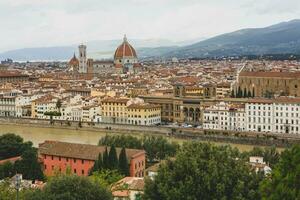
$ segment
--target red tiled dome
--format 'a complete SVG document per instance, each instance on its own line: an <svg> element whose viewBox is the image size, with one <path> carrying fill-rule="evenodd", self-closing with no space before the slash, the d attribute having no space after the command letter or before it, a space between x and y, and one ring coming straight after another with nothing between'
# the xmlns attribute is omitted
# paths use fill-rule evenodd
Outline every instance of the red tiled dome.
<svg viewBox="0 0 300 200"><path fill-rule="evenodd" d="M129 44L126 38L126 37L125 35L123 43L117 48L114 55L114 59L120 59L124 57L137 57L135 49Z"/></svg>
<svg viewBox="0 0 300 200"><path fill-rule="evenodd" d="M69 60L69 65L72 66L78 66L79 64L79 60L76 58L75 53L74 55L70 61Z"/></svg>

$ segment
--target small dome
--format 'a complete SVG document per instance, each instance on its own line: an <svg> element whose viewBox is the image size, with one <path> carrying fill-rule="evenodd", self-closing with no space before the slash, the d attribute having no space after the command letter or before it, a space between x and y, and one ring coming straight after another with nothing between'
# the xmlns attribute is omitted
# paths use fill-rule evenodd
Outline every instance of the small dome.
<svg viewBox="0 0 300 200"><path fill-rule="evenodd" d="M125 57L132 57L136 58L137 56L135 49L128 43L126 36L124 36L124 40L122 44L117 48L115 52L114 57L115 61L117 59L121 59Z"/></svg>
<svg viewBox="0 0 300 200"><path fill-rule="evenodd" d="M72 66L78 66L79 65L79 61L76 57L74 52L74 55L69 62L69 65Z"/></svg>

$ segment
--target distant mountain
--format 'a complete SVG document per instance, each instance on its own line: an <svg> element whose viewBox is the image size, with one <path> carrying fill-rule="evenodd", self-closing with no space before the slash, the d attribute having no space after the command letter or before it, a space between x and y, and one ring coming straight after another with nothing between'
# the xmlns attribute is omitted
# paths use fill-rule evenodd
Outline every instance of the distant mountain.
<svg viewBox="0 0 300 200"><path fill-rule="evenodd" d="M167 58L176 57L180 58L199 57L197 58L231 56L255 55L272 54L300 54L300 20L294 20L281 23L263 28L253 28L240 30L230 33L224 34L208 39L204 40L201 38L194 40L176 42L164 39L153 39L139 40L137 39L129 40L132 45L136 48L139 58L154 58L152 57ZM35 60L69 60L74 52L78 52L77 48L78 44L66 46L37 48L31 48L19 49L0 53L0 61L9 58L20 61ZM96 59L112 58L115 50L122 40L98 40L87 42L88 57Z"/></svg>
<svg viewBox="0 0 300 200"><path fill-rule="evenodd" d="M173 57L173 56L186 58L187 57L210 57L251 55L274 54L286 54L284 53L300 54L300 20L292 20L292 21L280 23L275 25L263 28L257 28L245 29L225 34L218 36L190 45L171 50L161 56L168 57Z"/></svg>
<svg viewBox="0 0 300 200"><path fill-rule="evenodd" d="M78 53L77 45L72 45L64 46L48 47L30 48L26 48L8 51L0 53L0 60L3 60L7 58L10 58L17 61L30 61L43 60L41 61L50 60L68 60L72 57L74 53ZM155 55L158 56L163 53L167 53L168 52L175 49L175 46L178 47L195 43L196 40L182 41L178 42L164 39L136 39L130 40L129 41L137 50L139 57L146 57ZM91 41L87 42L88 57L96 59L112 58L115 50L122 41L121 39L119 40L99 40ZM158 46L159 47L163 47L161 46L167 46L159 50Z"/></svg>

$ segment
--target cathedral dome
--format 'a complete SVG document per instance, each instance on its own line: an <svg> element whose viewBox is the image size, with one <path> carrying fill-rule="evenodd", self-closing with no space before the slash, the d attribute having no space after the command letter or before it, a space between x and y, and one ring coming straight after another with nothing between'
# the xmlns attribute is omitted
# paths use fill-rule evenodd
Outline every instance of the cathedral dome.
<svg viewBox="0 0 300 200"><path fill-rule="evenodd" d="M114 57L115 61L117 59L121 59L125 57L130 57L137 58L137 55L135 50L128 42L126 36L124 36L124 40L122 44L117 48L115 52Z"/></svg>
<svg viewBox="0 0 300 200"><path fill-rule="evenodd" d="M71 59L68 64L71 66L78 66L79 65L79 61L76 57L74 52L74 55Z"/></svg>

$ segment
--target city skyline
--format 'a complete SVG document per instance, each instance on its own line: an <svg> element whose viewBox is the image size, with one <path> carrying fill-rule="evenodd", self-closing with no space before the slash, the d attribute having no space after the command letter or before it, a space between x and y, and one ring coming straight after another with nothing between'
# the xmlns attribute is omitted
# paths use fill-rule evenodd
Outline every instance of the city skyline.
<svg viewBox="0 0 300 200"><path fill-rule="evenodd" d="M192 0L187 2L181 0L175 1L168 0L160 1L138 0L122 1L100 1L90 0L83 2L78 0L68 1L56 1L18 0L13 2L5 0L0 2L2 31L1 33L2 43L0 51L4 51L19 48L64 45L95 40L106 40L117 39L123 36L124 33L128 34L130 38L143 39L150 39L157 38L168 39L178 41L212 37L216 35L244 28L258 27L262 27L274 24L280 22L299 18L300 11L300 2L294 0L290 0L285 2L264 0L259 2L255 0L248 0L241 3L232 0L228 1L196 1ZM271 6L276 4L276 8Z"/></svg>

